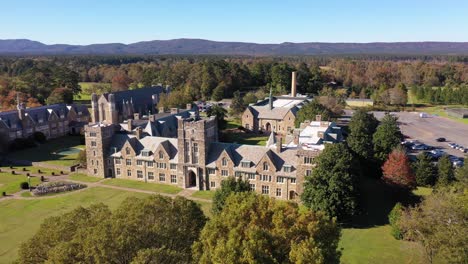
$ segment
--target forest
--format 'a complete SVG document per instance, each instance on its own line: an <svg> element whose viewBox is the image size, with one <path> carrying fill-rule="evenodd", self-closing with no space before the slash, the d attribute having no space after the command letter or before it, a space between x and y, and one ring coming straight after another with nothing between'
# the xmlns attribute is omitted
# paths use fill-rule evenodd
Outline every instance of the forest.
<svg viewBox="0 0 468 264"><path fill-rule="evenodd" d="M468 72L467 57L461 56L381 55L320 56L259 57L243 56L190 56L174 55L172 56L42 56L20 57L0 57L0 110L4 111L15 108L16 102L16 93L20 91L22 100L31 106L64 102L71 103L73 95L81 93L86 94L125 90L154 85L168 85L186 100L206 100L232 97L235 91L239 91L243 95L248 91L262 90L268 92L271 88L276 95L289 92L291 71L298 71L298 93L316 95L324 88L340 89L343 96L354 98L371 98L381 104L407 104L407 90L413 90L416 97L421 103L442 104L468 104ZM80 82L88 82L93 84L86 87L80 87Z"/></svg>

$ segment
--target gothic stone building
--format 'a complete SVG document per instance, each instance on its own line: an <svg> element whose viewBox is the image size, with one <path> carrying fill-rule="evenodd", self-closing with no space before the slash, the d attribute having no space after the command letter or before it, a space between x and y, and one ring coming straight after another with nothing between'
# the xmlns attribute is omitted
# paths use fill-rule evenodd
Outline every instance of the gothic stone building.
<svg viewBox="0 0 468 264"><path fill-rule="evenodd" d="M292 81L291 94L280 96L272 96L270 91L270 97L248 106L241 117L242 125L245 128L253 132L273 132L284 135L290 134L295 126L295 121L297 113L302 106L307 103L310 102L311 98L306 96L297 94L296 89L296 73L292 72Z"/></svg>
<svg viewBox="0 0 468 264"><path fill-rule="evenodd" d="M99 96L93 93L91 99L92 108L91 115L93 123L102 122L110 124L117 124L134 117L134 114L141 114L139 115L155 113L156 108L162 93L169 93L170 91L168 86L165 90L162 86L154 86L152 87L140 88L133 90L123 91L103 94Z"/></svg>
<svg viewBox="0 0 468 264"><path fill-rule="evenodd" d="M19 103L16 111L0 112L0 137L7 138L7 142L12 141L17 138L26 138L37 132L41 132L48 138L54 138L66 135L70 133L79 133L83 126L88 123L90 119L90 115L86 106L82 105L75 105L57 104L30 108L26 108L23 103Z"/></svg>
<svg viewBox="0 0 468 264"><path fill-rule="evenodd" d="M197 109L187 109L182 111L174 111L166 116L160 117L154 115L143 121L141 125L135 126L135 121L119 124L92 123L85 127L88 174L100 177L111 177L174 185L183 188L193 188L199 190L212 190L220 187L221 181L229 176L240 177L249 181L252 189L259 193L280 199L295 200L301 193L305 175L311 175L314 165L314 159L321 151L310 146L311 140L307 141L309 145L299 143L300 132L295 139L284 145L280 136L272 132L266 146L244 145L218 142L218 132L217 123L214 118L199 118ZM162 134L164 127L176 125L176 134ZM324 137L323 128L315 137ZM325 126L325 122L318 125ZM320 140L315 142L320 145ZM311 131L307 130L309 136Z"/></svg>

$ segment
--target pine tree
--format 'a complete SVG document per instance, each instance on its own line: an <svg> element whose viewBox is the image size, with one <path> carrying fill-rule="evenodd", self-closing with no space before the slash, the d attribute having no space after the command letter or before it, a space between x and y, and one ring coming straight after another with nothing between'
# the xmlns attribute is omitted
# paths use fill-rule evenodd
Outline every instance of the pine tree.
<svg viewBox="0 0 468 264"><path fill-rule="evenodd" d="M448 185L455 180L455 174L454 169L448 155L443 155L439 160L437 169L438 173L438 175L437 184L443 186Z"/></svg>
<svg viewBox="0 0 468 264"><path fill-rule="evenodd" d="M357 110L353 115L349 124L349 128L350 132L347 141L348 145L352 151L358 155L362 160L371 160L373 157L373 134L375 133L378 122L373 115L366 112L362 110Z"/></svg>
<svg viewBox="0 0 468 264"><path fill-rule="evenodd" d="M426 153L422 152L417 156L417 160L414 167L415 170L416 182L418 186L432 186L435 184L436 180L436 170L431 161L429 157Z"/></svg>
<svg viewBox="0 0 468 264"><path fill-rule="evenodd" d="M388 114L386 114L377 128L373 136L374 151L374 155L376 159L382 162L387 158L388 154L390 154L395 147L399 146L402 139L402 134L398 125L397 121L397 117L392 116Z"/></svg>

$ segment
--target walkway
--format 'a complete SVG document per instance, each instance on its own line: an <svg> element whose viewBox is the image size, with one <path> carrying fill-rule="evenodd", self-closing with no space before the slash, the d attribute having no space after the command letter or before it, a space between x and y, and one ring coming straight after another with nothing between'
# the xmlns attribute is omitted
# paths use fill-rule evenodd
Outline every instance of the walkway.
<svg viewBox="0 0 468 264"><path fill-rule="evenodd" d="M125 187L116 186L108 185L101 183L106 179L103 179L98 182L85 182L73 180L69 179L69 173L64 175L56 176L44 176L48 182L57 181L66 181L78 183L87 185L87 187L85 188L73 191L61 193L54 195L42 196L24 197L20 195L24 192L26 192L29 190L23 190L8 196L4 197L0 197L0 201L13 199L24 200L47 199L51 199L57 197L75 194L73 193L81 192L88 189L88 188L99 187L125 191L141 193L150 194L160 195L173 198L177 196L181 196L191 200L203 202L207 202L211 203L212 201L210 200L194 197L191 196L198 190L192 188L190 189L185 189L180 192L176 194L170 194L159 192L137 189ZM15 170L16 173L26 175L27 172L19 171ZM34 176L38 175L39 177L45 175L34 174ZM13 170L9 170L10 172Z"/></svg>

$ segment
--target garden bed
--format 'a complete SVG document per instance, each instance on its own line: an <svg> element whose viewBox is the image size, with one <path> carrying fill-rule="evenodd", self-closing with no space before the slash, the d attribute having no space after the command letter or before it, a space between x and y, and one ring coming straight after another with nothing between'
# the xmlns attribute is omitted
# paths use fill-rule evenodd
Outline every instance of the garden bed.
<svg viewBox="0 0 468 264"><path fill-rule="evenodd" d="M73 191L85 188L87 187L86 185L78 183L60 181L58 182L52 182L44 183L39 185L33 190L33 194L36 196L41 196L59 193Z"/></svg>

